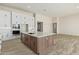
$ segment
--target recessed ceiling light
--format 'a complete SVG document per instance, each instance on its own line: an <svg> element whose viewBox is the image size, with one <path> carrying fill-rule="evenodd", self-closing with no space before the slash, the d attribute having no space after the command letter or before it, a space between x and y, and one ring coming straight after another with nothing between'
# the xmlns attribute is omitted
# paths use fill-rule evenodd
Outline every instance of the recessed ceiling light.
<svg viewBox="0 0 79 59"><path fill-rule="evenodd" d="M31 6L27 6L27 8L31 8Z"/></svg>

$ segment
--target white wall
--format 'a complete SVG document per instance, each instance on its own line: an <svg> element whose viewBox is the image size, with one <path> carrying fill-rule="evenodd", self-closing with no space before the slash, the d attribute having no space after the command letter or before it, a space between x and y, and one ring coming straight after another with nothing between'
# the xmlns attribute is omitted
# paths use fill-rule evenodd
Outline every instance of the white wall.
<svg viewBox="0 0 79 59"><path fill-rule="evenodd" d="M60 18L59 23L59 27L60 25L59 29L59 33L64 34L75 35L79 35L79 14L76 14L78 15L74 15L65 17Z"/></svg>

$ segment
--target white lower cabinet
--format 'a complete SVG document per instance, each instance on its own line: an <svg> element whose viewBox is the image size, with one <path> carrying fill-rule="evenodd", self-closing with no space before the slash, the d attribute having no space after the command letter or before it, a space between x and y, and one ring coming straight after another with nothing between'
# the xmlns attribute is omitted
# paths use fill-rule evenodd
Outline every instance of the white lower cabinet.
<svg viewBox="0 0 79 59"><path fill-rule="evenodd" d="M4 29L0 30L0 32L2 36L2 41L9 40L9 39L12 35L12 33L11 29Z"/></svg>

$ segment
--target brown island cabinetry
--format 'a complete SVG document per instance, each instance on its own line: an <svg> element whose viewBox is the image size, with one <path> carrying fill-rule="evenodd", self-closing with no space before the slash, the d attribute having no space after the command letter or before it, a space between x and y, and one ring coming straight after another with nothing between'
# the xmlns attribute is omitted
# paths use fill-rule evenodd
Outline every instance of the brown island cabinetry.
<svg viewBox="0 0 79 59"><path fill-rule="evenodd" d="M53 47L54 43L53 35L50 35L42 37L37 37L23 33L21 33L21 41L28 47L32 50L37 54L48 54L46 53L51 52L51 48Z"/></svg>

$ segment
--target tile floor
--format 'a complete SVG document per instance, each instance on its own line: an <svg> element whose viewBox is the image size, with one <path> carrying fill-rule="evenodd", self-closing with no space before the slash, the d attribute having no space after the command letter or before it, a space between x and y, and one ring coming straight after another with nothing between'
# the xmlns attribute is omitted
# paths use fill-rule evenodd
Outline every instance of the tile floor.
<svg viewBox="0 0 79 59"><path fill-rule="evenodd" d="M21 43L20 39L13 39L15 40L4 41L2 44L2 52L1 50L3 56L4 55L31 55L34 54L32 55L36 54L32 51L22 43Z"/></svg>
<svg viewBox="0 0 79 59"><path fill-rule="evenodd" d="M53 36L54 38L54 45L51 52L46 55L79 55L79 36L75 36L65 35L57 35ZM4 41L3 40L2 47L1 53L2 52L1 54L4 55L36 55L36 54L23 44L21 43L20 39L12 39L14 40Z"/></svg>

